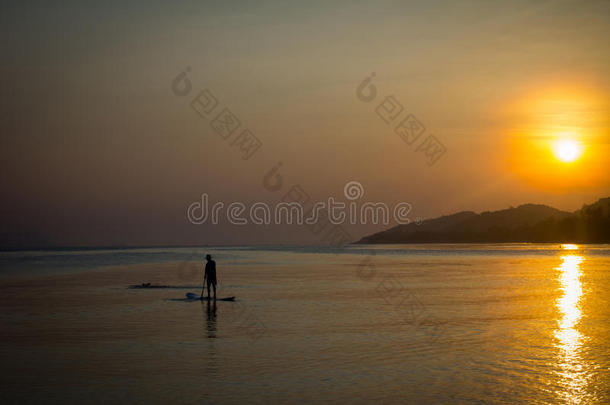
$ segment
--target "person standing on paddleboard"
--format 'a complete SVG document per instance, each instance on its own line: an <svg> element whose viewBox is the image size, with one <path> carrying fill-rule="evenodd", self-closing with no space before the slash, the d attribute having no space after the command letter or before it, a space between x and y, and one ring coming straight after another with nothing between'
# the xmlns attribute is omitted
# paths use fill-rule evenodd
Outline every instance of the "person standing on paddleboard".
<svg viewBox="0 0 610 405"><path fill-rule="evenodd" d="M207 262L205 266L204 279L204 287L207 280L208 298L209 301L210 297L210 288L213 287L214 293L214 300L216 300L216 287L217 283L216 270L216 262L212 258L210 254L206 254L206 260ZM203 298L203 287L202 289L202 293L201 297Z"/></svg>

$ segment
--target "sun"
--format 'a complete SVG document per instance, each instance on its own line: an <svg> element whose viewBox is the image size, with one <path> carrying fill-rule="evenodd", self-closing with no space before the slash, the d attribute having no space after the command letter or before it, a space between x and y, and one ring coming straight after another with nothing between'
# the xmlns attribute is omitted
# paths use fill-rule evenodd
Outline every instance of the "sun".
<svg viewBox="0 0 610 405"><path fill-rule="evenodd" d="M610 188L610 178L607 174L610 166L610 144L608 140L608 111L610 107L610 99L597 84L575 77L569 80L562 78L532 83L530 88L524 87L525 91L513 100L507 100L505 105L499 107L499 121L507 124L497 132L502 134L503 148L498 148L498 163L511 175L515 175L517 180L535 189L556 192L580 192L586 190L599 194Z"/></svg>
<svg viewBox="0 0 610 405"><path fill-rule="evenodd" d="M573 162L579 158L582 154L583 150L581 143L573 139L569 138L562 138L555 141L552 146L553 152L556 158L561 161L567 163Z"/></svg>

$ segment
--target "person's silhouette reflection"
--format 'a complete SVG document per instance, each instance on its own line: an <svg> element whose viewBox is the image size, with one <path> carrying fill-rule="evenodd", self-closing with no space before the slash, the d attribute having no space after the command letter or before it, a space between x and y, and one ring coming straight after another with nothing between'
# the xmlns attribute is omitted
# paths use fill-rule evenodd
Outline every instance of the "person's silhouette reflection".
<svg viewBox="0 0 610 405"><path fill-rule="evenodd" d="M207 333L207 338L216 338L217 324L217 317L216 313L217 309L215 300L207 301L206 305L207 313L206 325Z"/></svg>

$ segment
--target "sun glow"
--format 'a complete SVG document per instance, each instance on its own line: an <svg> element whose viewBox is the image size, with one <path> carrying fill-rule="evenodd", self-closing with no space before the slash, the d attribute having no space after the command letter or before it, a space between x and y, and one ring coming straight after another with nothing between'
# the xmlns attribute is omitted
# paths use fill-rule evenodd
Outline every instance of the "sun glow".
<svg viewBox="0 0 610 405"><path fill-rule="evenodd" d="M553 152L556 158L563 162L569 163L573 162L579 158L582 154L583 150L582 144L574 139L568 138L562 138L555 141L553 145Z"/></svg>
<svg viewBox="0 0 610 405"><path fill-rule="evenodd" d="M610 105L607 97L596 86L584 84L549 83L523 93L519 98L507 103L504 112L508 118L515 122L514 127L506 129L506 159L507 169L519 179L529 185L542 190L559 191L600 189L610 184L606 169L610 163L610 147L607 142L607 112Z"/></svg>

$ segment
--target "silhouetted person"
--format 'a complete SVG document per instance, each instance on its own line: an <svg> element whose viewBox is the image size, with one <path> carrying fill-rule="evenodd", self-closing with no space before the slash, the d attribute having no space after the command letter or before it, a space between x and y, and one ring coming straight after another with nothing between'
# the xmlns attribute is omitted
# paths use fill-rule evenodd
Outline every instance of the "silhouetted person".
<svg viewBox="0 0 610 405"><path fill-rule="evenodd" d="M216 261L212 260L211 255L207 254L206 259L207 262L205 266L204 279L204 286L207 279L208 301L210 298L210 288L213 287L214 293L214 300L216 300L216 287L217 283L216 270Z"/></svg>

